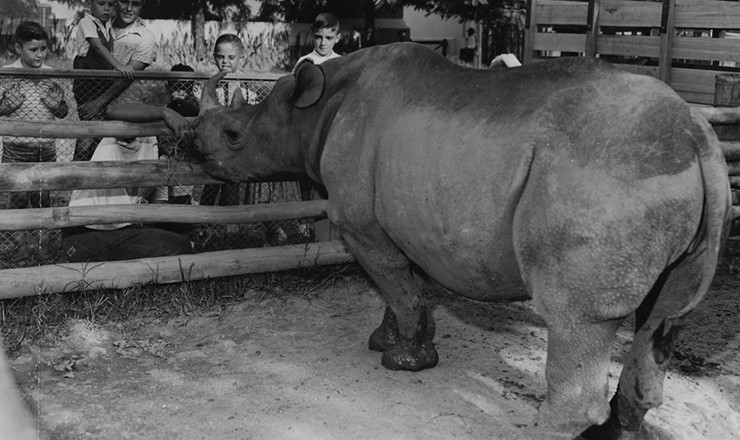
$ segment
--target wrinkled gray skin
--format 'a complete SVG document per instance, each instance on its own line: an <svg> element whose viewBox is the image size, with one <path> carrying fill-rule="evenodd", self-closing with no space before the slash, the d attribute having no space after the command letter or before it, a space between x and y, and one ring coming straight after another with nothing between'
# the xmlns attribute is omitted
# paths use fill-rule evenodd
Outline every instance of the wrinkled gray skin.
<svg viewBox="0 0 740 440"><path fill-rule="evenodd" d="M426 275L460 295L484 301L531 298L548 327L547 396L528 435L534 438L571 438L585 430L584 438L636 438L647 410L661 404L663 376L683 318L707 292L729 223L730 199L725 161L711 126L663 83L649 77L630 75L595 59L571 58L494 72L460 68L419 45L404 43L367 49L315 66L309 63L278 81L270 95L258 105L247 105L237 98L230 108L215 106L213 79L204 92L203 111L196 124L196 144L204 169L214 177L231 181L248 181L304 173L327 188L330 215L354 256L377 284L388 305L383 322L370 338L370 349L383 351L382 364L391 369L418 370L436 365L438 357L433 344L432 317L420 294ZM634 311L637 318L634 342L611 405L607 395L607 371L616 328Z"/></svg>
<svg viewBox="0 0 740 440"><path fill-rule="evenodd" d="M37 430L34 421L20 396L11 371L8 365L2 345L0 343L0 440L38 440Z"/></svg>

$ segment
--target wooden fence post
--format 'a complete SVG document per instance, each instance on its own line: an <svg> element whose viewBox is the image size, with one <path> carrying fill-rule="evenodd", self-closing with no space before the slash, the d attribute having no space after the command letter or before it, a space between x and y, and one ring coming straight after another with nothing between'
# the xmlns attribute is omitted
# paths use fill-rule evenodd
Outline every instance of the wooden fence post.
<svg viewBox="0 0 740 440"><path fill-rule="evenodd" d="M659 60L659 78L670 86L671 78L672 54L672 49L675 30L674 31L675 15L675 0L663 0L663 4L661 18L661 34Z"/></svg>
<svg viewBox="0 0 740 440"><path fill-rule="evenodd" d="M740 106L740 74L728 74L720 74L715 76L714 107L736 107ZM740 125L716 125L714 128L720 140L725 141L740 141Z"/></svg>
<svg viewBox="0 0 740 440"><path fill-rule="evenodd" d="M527 0L527 10L524 37L523 60L523 64L529 64L532 62L534 55L534 42L537 31L535 8L536 8L536 0Z"/></svg>
<svg viewBox="0 0 740 440"><path fill-rule="evenodd" d="M597 45L599 30L599 20L600 0L589 0L588 6L586 38L585 56L590 57L595 57L597 52Z"/></svg>

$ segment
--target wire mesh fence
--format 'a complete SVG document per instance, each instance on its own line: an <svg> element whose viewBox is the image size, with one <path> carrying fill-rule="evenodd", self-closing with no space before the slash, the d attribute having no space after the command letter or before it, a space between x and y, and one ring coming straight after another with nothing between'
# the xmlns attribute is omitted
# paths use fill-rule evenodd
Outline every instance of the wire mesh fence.
<svg viewBox="0 0 740 440"><path fill-rule="evenodd" d="M66 77L64 72L45 72L41 75L18 70L0 69L0 112L9 102L12 112L0 116L0 120L64 120L68 121L103 120L107 106L125 102L139 102L171 108L187 117L198 114L198 104L204 78L202 74L182 72L172 73L164 72L156 78L128 80L107 76ZM170 223L156 225L188 236L196 252L312 242L313 219L291 220L244 224L184 224L174 220ZM180 185L169 187L170 203L221 206L300 201L301 193L298 182L268 182L244 184ZM0 140L0 151L3 163L89 161L100 139L62 139L3 136ZM61 230L0 231L0 269L62 263L67 260L61 249ZM72 191L32 191L0 194L0 209L21 209L68 206ZM240 75L220 82L217 95L222 104L228 104L236 92L241 93L248 102L257 103L268 95L274 84L274 79L261 79ZM183 161L181 153L189 137L159 136L160 152L169 151L168 155L162 155L162 160ZM59 107L66 107L66 112L59 111Z"/></svg>

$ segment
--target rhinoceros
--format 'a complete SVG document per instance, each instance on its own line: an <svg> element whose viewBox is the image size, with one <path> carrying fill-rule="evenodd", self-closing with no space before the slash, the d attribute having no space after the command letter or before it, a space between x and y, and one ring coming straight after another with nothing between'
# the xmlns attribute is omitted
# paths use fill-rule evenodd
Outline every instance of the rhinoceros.
<svg viewBox="0 0 740 440"><path fill-rule="evenodd" d="M215 105L215 76L204 88L201 113L195 123L195 154L208 174L225 181L244 182L305 174L328 193L328 214L352 254L377 285L387 304L382 322L369 338L369 349L382 352L382 365L393 370L419 370L437 365L431 311L420 294L427 278L458 294L480 301L531 299L547 327L546 396L530 429L534 438L629 437L639 432L646 412L661 403L663 378L681 323L708 291L728 229L731 206L727 169L712 125L665 84L650 77L627 73L597 59L567 58L504 70L490 71L460 67L416 43L399 43L362 50L318 65L302 63L293 74L280 78L264 101L250 106L237 96L229 108ZM616 329L632 312L636 314L634 340L614 397L609 402L607 376Z"/></svg>

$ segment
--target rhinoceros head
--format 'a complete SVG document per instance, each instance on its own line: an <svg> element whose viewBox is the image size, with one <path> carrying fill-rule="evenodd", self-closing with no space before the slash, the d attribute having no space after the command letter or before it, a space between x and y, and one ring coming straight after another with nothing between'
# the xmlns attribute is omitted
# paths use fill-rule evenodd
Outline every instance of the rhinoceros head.
<svg viewBox="0 0 740 440"><path fill-rule="evenodd" d="M300 66L295 75L288 75L279 79L270 94L260 103L252 105L246 103L241 93L236 93L229 107L217 105L215 87L225 74L217 74L206 82L201 100L201 111L195 123L195 149L190 155L193 161L201 163L204 170L215 178L234 182L262 180L275 180L291 178L305 173L304 144L312 129L302 130L303 126L308 127L303 116L297 117L295 111L308 111L321 99L324 89L324 76L318 67L308 62L307 67Z"/></svg>

